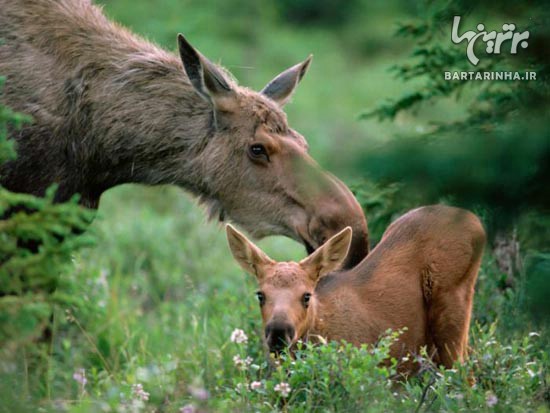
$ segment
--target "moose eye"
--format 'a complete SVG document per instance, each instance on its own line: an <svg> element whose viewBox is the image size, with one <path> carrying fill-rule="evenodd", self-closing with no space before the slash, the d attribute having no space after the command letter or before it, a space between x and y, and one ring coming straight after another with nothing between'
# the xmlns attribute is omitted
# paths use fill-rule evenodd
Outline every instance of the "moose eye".
<svg viewBox="0 0 550 413"><path fill-rule="evenodd" d="M265 303L265 294L263 292L259 291L255 293L259 302L260 306L263 306Z"/></svg>
<svg viewBox="0 0 550 413"><path fill-rule="evenodd" d="M311 296L311 293L304 293L303 297L302 298L302 303L305 308L307 308L309 305L310 300Z"/></svg>
<svg viewBox="0 0 550 413"><path fill-rule="evenodd" d="M258 160L262 160L262 159L268 162L270 161L269 156L266 149L264 145L260 144L252 144L249 148L249 154L252 159Z"/></svg>

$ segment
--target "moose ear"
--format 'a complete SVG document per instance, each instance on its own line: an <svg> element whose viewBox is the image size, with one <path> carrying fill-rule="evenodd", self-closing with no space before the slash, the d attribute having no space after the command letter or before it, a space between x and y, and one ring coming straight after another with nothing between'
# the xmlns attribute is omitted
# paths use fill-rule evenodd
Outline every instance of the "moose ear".
<svg viewBox="0 0 550 413"><path fill-rule="evenodd" d="M298 84L306 72L312 60L312 54L306 60L288 69L280 74L265 86L261 93L278 103L280 106L284 106L289 100Z"/></svg>
<svg viewBox="0 0 550 413"><path fill-rule="evenodd" d="M225 111L230 111L235 103L235 93L231 86L231 83L223 72L193 47L189 43L182 34L178 34L178 43L180 56L186 73L192 85L200 96L213 104L215 108Z"/></svg>
<svg viewBox="0 0 550 413"><path fill-rule="evenodd" d="M226 232L228 241L232 254L235 259L244 270L250 274L255 276L259 279L263 278L265 266L270 265L275 263L272 259L267 256L263 251L246 238L243 234L238 231L231 225L227 223L226 228Z"/></svg>
<svg viewBox="0 0 550 413"><path fill-rule="evenodd" d="M337 270L342 264L348 253L352 237L352 231L351 227L347 227L332 237L314 252L300 262L300 264L314 281L328 273Z"/></svg>

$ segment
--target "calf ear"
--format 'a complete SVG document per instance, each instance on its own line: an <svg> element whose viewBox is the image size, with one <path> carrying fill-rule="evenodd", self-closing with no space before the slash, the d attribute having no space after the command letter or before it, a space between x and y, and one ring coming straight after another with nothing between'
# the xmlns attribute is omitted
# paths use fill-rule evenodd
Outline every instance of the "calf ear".
<svg viewBox="0 0 550 413"><path fill-rule="evenodd" d="M276 102L281 106L285 105L291 97L297 85L305 74L312 60L312 54L305 61L294 66L281 73L265 86L261 93L265 95Z"/></svg>
<svg viewBox="0 0 550 413"><path fill-rule="evenodd" d="M314 252L310 255L300 262L300 264L310 276L315 281L326 274L339 269L346 257L349 249L352 237L352 231L351 227L347 227L332 237Z"/></svg>
<svg viewBox="0 0 550 413"><path fill-rule="evenodd" d="M192 85L200 96L213 104L215 108L224 111L230 111L235 105L235 93L232 87L232 83L223 71L210 61L194 48L190 44L181 33L178 37L179 52L186 73Z"/></svg>
<svg viewBox="0 0 550 413"><path fill-rule="evenodd" d="M243 234L238 231L231 225L227 223L226 228L226 232L228 241L232 254L235 259L244 270L250 274L255 276L259 279L263 278L266 266L276 263L270 258L259 248L246 238Z"/></svg>

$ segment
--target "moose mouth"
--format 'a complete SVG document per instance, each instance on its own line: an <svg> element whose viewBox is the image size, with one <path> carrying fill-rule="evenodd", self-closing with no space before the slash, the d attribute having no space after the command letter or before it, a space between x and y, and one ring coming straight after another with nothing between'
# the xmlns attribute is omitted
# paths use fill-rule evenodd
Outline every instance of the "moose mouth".
<svg viewBox="0 0 550 413"><path fill-rule="evenodd" d="M315 251L316 249L314 246L315 241L312 239L307 230L303 230L303 228L297 227L296 226L295 232L298 236L301 242L304 246L308 255L309 255Z"/></svg>
<svg viewBox="0 0 550 413"><path fill-rule="evenodd" d="M308 255L312 254L315 250L315 249L307 240L302 237L301 238L302 242L305 248Z"/></svg>

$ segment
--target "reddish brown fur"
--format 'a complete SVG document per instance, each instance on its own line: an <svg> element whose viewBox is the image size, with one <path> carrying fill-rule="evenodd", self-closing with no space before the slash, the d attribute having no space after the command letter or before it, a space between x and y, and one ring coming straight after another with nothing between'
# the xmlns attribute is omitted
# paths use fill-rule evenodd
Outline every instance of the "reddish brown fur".
<svg viewBox="0 0 550 413"><path fill-rule="evenodd" d="M478 218L468 211L445 206L431 206L413 210L396 221L388 228L379 244L361 263L351 270L323 275L338 267L343 260L349 240L349 230L336 235L312 255L299 263L276 263L263 254L243 253L239 250L254 251L244 238L236 238L234 231L228 230L231 249L241 266L258 277L260 289L266 297L262 309L263 325L268 326L276 320L279 330L286 330L289 342L319 336L331 340L345 340L354 344L375 343L388 328L395 330L407 327L406 331L392 349L393 356L400 358L409 353L419 354L421 347L426 346L436 361L449 369L455 361L462 361L467 354L468 332L472 308L474 289L485 242L485 232ZM305 309L301 302L305 292L312 293L309 307ZM248 262L254 262L253 271L249 268ZM316 254L326 258L314 260ZM410 363L404 367L412 368Z"/></svg>
<svg viewBox="0 0 550 413"><path fill-rule="evenodd" d="M11 135L17 142L18 158L0 167L0 184L14 191L41 195L53 183L58 183L57 201L63 201L79 192L83 204L95 208L103 191L122 183L175 184L191 192L209 207L211 216L232 219L257 237L278 234L290 237L316 248L337 231L348 225L354 227L354 248L347 265L358 263L368 252L366 221L355 198L341 182L321 170L308 154L305 139L289 127L282 108L309 66L309 59L285 71L259 93L239 86L224 69L212 64L189 45L183 37L179 39L181 58L165 51L107 20L100 9L87 0L0 0L0 75L8 76L1 102L34 118L34 123ZM263 143L269 153L270 163L252 162L246 154L252 143Z"/></svg>

